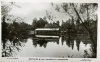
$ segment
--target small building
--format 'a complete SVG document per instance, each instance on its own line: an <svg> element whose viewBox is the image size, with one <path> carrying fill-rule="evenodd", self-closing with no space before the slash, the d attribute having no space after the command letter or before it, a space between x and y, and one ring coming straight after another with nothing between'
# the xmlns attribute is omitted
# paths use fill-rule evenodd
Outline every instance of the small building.
<svg viewBox="0 0 100 62"><path fill-rule="evenodd" d="M38 35L59 35L59 28L39 28L35 29L35 34Z"/></svg>

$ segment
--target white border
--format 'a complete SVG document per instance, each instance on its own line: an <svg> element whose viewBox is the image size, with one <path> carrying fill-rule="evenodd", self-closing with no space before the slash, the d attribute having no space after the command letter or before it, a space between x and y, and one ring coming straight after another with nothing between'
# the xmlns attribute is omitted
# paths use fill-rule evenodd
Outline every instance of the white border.
<svg viewBox="0 0 100 62"><path fill-rule="evenodd" d="M97 41L97 58L67 58L68 60L28 60L31 59L35 59L36 57L18 57L12 58L14 57L10 58L12 57L8 58L10 57L6 58L8 57L4 58L0 57L0 62L96 62L100 62L100 41L99 36L100 38L100 32L99 34L100 30L100 25L99 27L100 21L99 22L100 18L100 0L1 0L3 1L10 2L14 1L12 2L55 2L59 3L60 2L64 2L77 3L98 3L98 13L97 11L98 15L98 28L97 33L98 31L97 36L98 36ZM51 59L48 57L43 57L41 59ZM0 36L1 34L1 22L0 24ZM1 54L1 42L0 44L0 56ZM54 59L58 59L60 58L56 58ZM84 60L84 61L80 61L83 60ZM0 38L1 40L1 36ZM39 57L36 58L38 58L39 59ZM0 4L1 5L1 2ZM1 7L2 6L0 6L0 7ZM0 10L1 11L1 8ZM1 19L0 18L0 20L1 20ZM17 58L19 59L16 59ZM52 59L53 59L53 58L52 57ZM64 57L64 59L65 59L65 58ZM87 61L85 61L85 60L86 60ZM1 12L0 13L1 14ZM0 16L1 16L1 15L0 15Z"/></svg>

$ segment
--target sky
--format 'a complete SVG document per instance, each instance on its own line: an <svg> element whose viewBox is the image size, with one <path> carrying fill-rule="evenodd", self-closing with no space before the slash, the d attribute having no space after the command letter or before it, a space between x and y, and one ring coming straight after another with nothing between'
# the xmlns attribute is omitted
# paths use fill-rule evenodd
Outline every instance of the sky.
<svg viewBox="0 0 100 62"><path fill-rule="evenodd" d="M23 3L25 2L16 2L16 4L15 2L16 6L13 6L11 12L10 10L9 14L13 15L24 18L24 22L29 23L27 24L32 24L34 18L40 19L39 18L41 17L42 19L45 15L46 17L46 10L51 12L54 17L56 17L53 21L49 20L46 21L51 22L60 20L58 21L60 21L68 19L68 15L67 17L66 14L55 11L55 10L51 5L50 3L43 3L37 2L33 3L35 2L30 3L29 1L29 3L27 2ZM61 24L61 23L60 22L60 24Z"/></svg>
<svg viewBox="0 0 100 62"><path fill-rule="evenodd" d="M54 7L53 8L50 2L15 2L15 5L12 6L12 10L8 13L11 15L14 15L20 17L24 19L24 23L25 22L29 24L32 24L34 18L38 18L36 19L42 18L46 16L46 9L49 13L50 11L50 14L54 17L53 21L48 19L46 20L49 22L53 22L60 21L60 26L62 24L62 20L65 21L69 19L70 17L64 13L58 12L56 11ZM94 18L95 20L95 17L93 16L89 17L93 19ZM85 16L81 18L86 18L86 14L83 15Z"/></svg>

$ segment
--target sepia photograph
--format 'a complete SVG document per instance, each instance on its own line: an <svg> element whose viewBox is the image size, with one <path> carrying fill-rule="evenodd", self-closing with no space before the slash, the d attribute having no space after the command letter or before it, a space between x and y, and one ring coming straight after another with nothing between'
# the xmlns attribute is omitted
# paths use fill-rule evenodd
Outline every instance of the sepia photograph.
<svg viewBox="0 0 100 62"><path fill-rule="evenodd" d="M61 58L97 58L97 30L98 16L97 12L98 8L98 3L79 3L63 2L59 3L55 2L17 2L5 2L1 1L1 43L2 57L42 57Z"/></svg>

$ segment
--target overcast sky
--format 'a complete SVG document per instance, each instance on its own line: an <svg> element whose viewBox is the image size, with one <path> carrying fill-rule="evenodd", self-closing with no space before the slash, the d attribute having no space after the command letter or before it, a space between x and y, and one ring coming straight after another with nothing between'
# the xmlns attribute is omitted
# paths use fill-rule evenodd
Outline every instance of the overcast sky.
<svg viewBox="0 0 100 62"><path fill-rule="evenodd" d="M50 11L51 13L52 11L52 15L57 18L54 19L54 21L59 21L57 20L61 21L64 20L64 22L67 18L68 20L68 16L63 13L62 13L55 11L56 10L52 7L50 3L32 3L34 2L30 3L28 3L24 2L26 3L21 2L17 2L16 5L16 6L13 6L12 10L9 12L9 14L21 17L25 19L24 22L31 24L34 18L40 19L38 18L42 17L42 19L45 15L46 17L46 10ZM53 21L47 20L48 22L52 22ZM17 6L19 6L20 7L15 7Z"/></svg>
<svg viewBox="0 0 100 62"><path fill-rule="evenodd" d="M42 18L46 16L46 10L52 13L49 13L53 15L55 19L54 18L53 21L47 19L48 22L59 21L60 21L60 26L61 24L62 19L64 21L65 21L69 19L69 16L64 13L58 12L51 6L51 3L47 2L31 2L33 3L29 2L16 2L14 7L13 5L11 12L10 10L9 14L14 15L19 17L24 18L24 22L29 23L27 24L32 24L34 18L40 19L39 18L41 17ZM93 19L94 18L95 20L95 17L93 16L89 17ZM86 18L86 16L82 17L85 18ZM85 13L84 15L86 15ZM55 17L56 17L57 18L55 18Z"/></svg>

